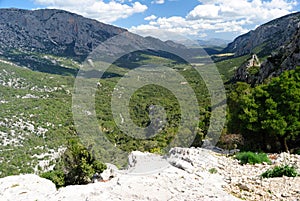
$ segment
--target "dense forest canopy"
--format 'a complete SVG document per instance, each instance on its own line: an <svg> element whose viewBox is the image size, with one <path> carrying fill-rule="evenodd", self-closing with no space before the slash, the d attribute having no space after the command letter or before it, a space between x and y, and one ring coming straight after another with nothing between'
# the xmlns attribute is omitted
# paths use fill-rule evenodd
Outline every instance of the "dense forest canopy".
<svg viewBox="0 0 300 201"><path fill-rule="evenodd" d="M288 142L299 140L300 126L300 69L299 67L294 70L284 72L278 77L272 79L269 83L256 86L257 87L251 88L248 84L240 82L236 84L229 96L229 104L230 108L229 121L229 129L233 132L241 133L252 144L252 148L257 148L263 150L275 150L289 151ZM255 147L255 141L259 143ZM278 142L280 143L280 147L278 147Z"/></svg>

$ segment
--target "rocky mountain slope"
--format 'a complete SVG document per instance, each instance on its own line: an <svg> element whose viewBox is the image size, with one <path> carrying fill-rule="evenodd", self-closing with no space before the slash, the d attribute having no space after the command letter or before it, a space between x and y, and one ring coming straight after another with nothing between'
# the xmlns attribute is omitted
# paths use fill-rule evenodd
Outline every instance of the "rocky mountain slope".
<svg viewBox="0 0 300 201"><path fill-rule="evenodd" d="M55 60L49 58L49 56L54 56L71 58L80 62L84 61L89 54L105 41L116 36L123 35L118 39L114 40L114 44L110 43L107 49L111 55L118 55L131 49L138 47L147 52L148 49L154 49L158 52L148 51L151 54L158 54L168 58L174 58L169 52L173 51L183 53L188 49L184 46L170 41L164 42L158 39L150 37L144 37L131 33L124 29L109 25L71 13L66 11L53 9L30 10L14 9L0 9L0 57L7 59L16 64L27 67L33 70L50 73L59 74L76 74L77 69L67 69ZM184 55L193 56L189 52ZM196 54L206 54L203 51Z"/></svg>
<svg viewBox="0 0 300 201"><path fill-rule="evenodd" d="M298 27L298 23L300 22L300 11L271 21L267 23L260 26L256 29L238 37L223 50L223 52L230 52L234 53L236 57L252 53L257 53L259 57L267 56L273 51L277 49L281 46L286 44L291 38L295 33Z"/></svg>
<svg viewBox="0 0 300 201"><path fill-rule="evenodd" d="M118 170L112 166L101 174L104 180L91 184L78 186L69 186L56 190L55 185L48 180L39 177L35 175L28 175L12 176L0 179L0 199L4 201L51 200L51 201L62 200L112 200L110 201L119 200L164 200L177 201L181 200L198 201L208 201L267 200L300 200L300 182L299 178L281 178L261 179L260 174L275 165L287 163L298 166L300 165L300 159L298 155L290 155L285 153L278 155L271 155L273 163L272 165L263 164L257 165L240 165L238 161L231 158L206 149L194 148L187 149L181 148L175 148L170 151L169 156L165 157L147 153L133 152L129 158L129 169L125 170ZM153 173L145 171L149 166L149 162L154 168L159 162L167 164ZM153 165L153 161L158 162Z"/></svg>
<svg viewBox="0 0 300 201"><path fill-rule="evenodd" d="M88 19L72 13L60 10L52 9L32 10L10 9L0 9L0 46L2 50L13 49L35 52L45 53L63 56L78 57L86 56L100 43L111 37L126 31L125 29L119 28L99 22L95 20Z"/></svg>
<svg viewBox="0 0 300 201"><path fill-rule="evenodd" d="M300 24L299 22L297 29L294 34L287 43L282 46L274 53L268 57L266 61L261 64L257 65L253 65L253 57L237 69L236 73L232 80L235 81L244 81L250 84L258 84L263 83L266 79L278 76L284 71L294 69L298 66L300 66ZM256 60L259 59L255 56Z"/></svg>

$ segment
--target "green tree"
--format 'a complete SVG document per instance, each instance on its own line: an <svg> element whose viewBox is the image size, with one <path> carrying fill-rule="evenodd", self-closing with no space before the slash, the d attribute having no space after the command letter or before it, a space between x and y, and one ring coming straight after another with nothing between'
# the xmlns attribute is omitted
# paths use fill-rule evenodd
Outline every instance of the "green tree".
<svg viewBox="0 0 300 201"><path fill-rule="evenodd" d="M78 139L72 139L68 141L67 148L59 162L56 165L53 171L46 172L41 174L41 178L42 177L49 179L56 184L57 188L64 186L71 185L75 185L86 184L91 182L91 177L96 173L100 173L106 169L106 165L95 159L89 151L80 143Z"/></svg>
<svg viewBox="0 0 300 201"><path fill-rule="evenodd" d="M284 150L288 151L287 139L295 139L296 136L299 135L300 129L300 66L294 70L289 71L285 71L282 75L276 78L272 79L269 85L267 85L266 90L270 93L270 97L266 101L268 107L266 108L265 113L266 113L265 118L262 123L263 128L267 129L270 132L276 134L279 139Z"/></svg>
<svg viewBox="0 0 300 201"><path fill-rule="evenodd" d="M281 143L282 150L288 151L288 147L287 140L291 139L292 140L298 136L300 131L300 69L299 67L294 70L286 71L279 76L280 77L273 78L269 84L260 85L252 89L248 87L248 85L240 82L229 96L231 112L229 120L230 120L230 125L238 124L235 129L239 131L244 132L247 134L256 134L260 133L264 139L269 136L275 136Z"/></svg>
<svg viewBox="0 0 300 201"><path fill-rule="evenodd" d="M96 173L101 173L105 168L106 170L106 165L97 161L87 149L77 140L70 140L68 144L68 147L63 156L63 168L65 175L65 184L67 185L82 184L86 184L90 182L90 178Z"/></svg>
<svg viewBox="0 0 300 201"><path fill-rule="evenodd" d="M255 116L256 111L255 113L257 107L254 103L253 99L252 94L253 89L246 83L242 82L238 82L232 87L231 92L228 96L228 110L229 108L228 117L228 128L229 132L234 133L247 133L249 130L244 125L245 122L251 122L256 121ZM240 115L245 115L243 116Z"/></svg>

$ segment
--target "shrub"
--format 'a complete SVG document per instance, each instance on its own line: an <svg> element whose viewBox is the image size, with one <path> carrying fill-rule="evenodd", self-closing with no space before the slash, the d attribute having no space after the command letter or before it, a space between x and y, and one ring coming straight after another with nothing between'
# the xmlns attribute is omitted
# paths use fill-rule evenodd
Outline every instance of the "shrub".
<svg viewBox="0 0 300 201"><path fill-rule="evenodd" d="M247 69L247 70L250 75L255 75L259 73L260 67L258 66L253 66Z"/></svg>
<svg viewBox="0 0 300 201"><path fill-rule="evenodd" d="M295 167L287 165L283 165L285 166L276 166L272 169L270 169L265 172L261 175L263 178L267 178L280 177L285 176L290 177L294 177L298 176L298 174Z"/></svg>
<svg viewBox="0 0 300 201"><path fill-rule="evenodd" d="M40 174L40 177L51 180L56 186L58 188L65 186L65 180L64 173L62 171L58 171L52 170L54 171L50 171Z"/></svg>
<svg viewBox="0 0 300 201"><path fill-rule="evenodd" d="M295 151L295 154L300 155L300 149L299 149Z"/></svg>
<svg viewBox="0 0 300 201"><path fill-rule="evenodd" d="M63 166L62 169L64 170L65 176L65 185L77 185L86 184L90 182L90 178L96 173L101 173L106 169L106 165L96 160L92 154L77 140L69 140L67 149L63 155L62 158L63 162Z"/></svg>
<svg viewBox="0 0 300 201"><path fill-rule="evenodd" d="M157 147L153 148L150 150L150 153L161 154L163 154L163 150L161 148Z"/></svg>
<svg viewBox="0 0 300 201"><path fill-rule="evenodd" d="M217 172L217 169L215 168L211 168L210 170L209 168L209 173L214 174L218 173Z"/></svg>
<svg viewBox="0 0 300 201"><path fill-rule="evenodd" d="M241 164L254 164L266 162L266 163L271 164L271 162L267 155L268 154L262 153L245 152L241 152L237 154L236 154L235 158L239 160Z"/></svg>
<svg viewBox="0 0 300 201"><path fill-rule="evenodd" d="M46 172L41 174L40 176L47 179L51 180L55 184L57 188L64 186L71 185L75 185L88 184L91 180L92 176L96 173L101 173L107 168L105 164L95 159L93 155L76 139L71 139L73 140L69 140L67 150L63 154L60 159L56 164L53 171Z"/></svg>

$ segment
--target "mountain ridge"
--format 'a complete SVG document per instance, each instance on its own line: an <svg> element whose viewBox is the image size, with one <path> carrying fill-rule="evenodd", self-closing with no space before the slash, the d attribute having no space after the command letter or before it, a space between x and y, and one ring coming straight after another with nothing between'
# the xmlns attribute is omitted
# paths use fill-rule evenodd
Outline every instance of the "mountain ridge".
<svg viewBox="0 0 300 201"><path fill-rule="evenodd" d="M275 19L260 26L254 30L249 31L249 32L237 37L233 42L229 43L227 47L222 52L230 52L235 54L235 57L237 57L252 53L257 53L259 57L267 56L277 49L281 46L287 43L296 31L297 29L298 23L300 23L300 12L296 12L291 14Z"/></svg>
<svg viewBox="0 0 300 201"><path fill-rule="evenodd" d="M289 42L282 46L274 53L269 56L261 65L257 66L252 66L247 65L247 62L238 68L232 80L234 82L239 81L243 81L253 85L262 84L266 80L270 79L270 78L279 76L282 73L287 70L292 70L299 66L300 66L300 56L299 52L300 48L300 25L296 32Z"/></svg>
<svg viewBox="0 0 300 201"><path fill-rule="evenodd" d="M248 60L238 67L230 82L234 82L241 81L253 85L261 84L270 79L279 76L283 71L295 69L295 68L300 65L300 58L299 54L300 44L300 12L291 14L275 19L267 23L262 25L256 29L238 37L226 47L228 48L224 50L227 51L234 46L231 50L235 53L235 57L243 56L248 54L252 55ZM257 59L261 59L261 65L248 65L253 63L253 55ZM236 43L240 42L240 44Z"/></svg>
<svg viewBox="0 0 300 201"><path fill-rule="evenodd" d="M124 56L121 53L129 54L131 50L139 49L150 54L160 55L164 57L174 59L177 54L184 57L192 57L200 52L190 51L183 45L169 40L164 42L159 39L151 37L143 37L136 34L132 33L125 29L102 23L67 11L54 9L27 10L26 9L0 9L0 57L7 58L12 62L18 65L30 68L30 69L48 73L53 73L57 74L61 70L64 75L70 74L74 76L79 69L68 69L63 66L58 66L56 61L45 59L48 55L71 58L78 62L82 62L96 49L102 45L102 51L115 56L119 55ZM202 50L199 54L206 54ZM111 44L112 40L115 43Z"/></svg>
<svg viewBox="0 0 300 201"><path fill-rule="evenodd" d="M32 10L17 9L0 9L0 45L1 49L20 49L30 51L35 51L48 53L56 55L78 57L86 57L92 49L108 38L127 31L127 30L86 18L70 12L54 9L45 9L30 11Z"/></svg>

